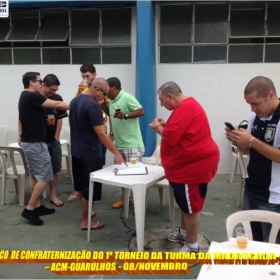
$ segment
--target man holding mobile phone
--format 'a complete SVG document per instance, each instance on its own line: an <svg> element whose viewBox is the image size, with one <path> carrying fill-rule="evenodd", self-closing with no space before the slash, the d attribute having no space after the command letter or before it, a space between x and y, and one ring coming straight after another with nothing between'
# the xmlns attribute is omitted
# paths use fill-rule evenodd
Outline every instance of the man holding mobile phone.
<svg viewBox="0 0 280 280"><path fill-rule="evenodd" d="M254 210L252 209L265 210L280 213L280 127L280 102L276 94L275 86L270 79L262 76L257 76L248 83L244 91L244 97L246 101L251 107L252 112L250 116L247 130L245 129L231 130L226 127L226 136L228 140L233 142L243 154L250 154L248 168L248 176L245 180L245 188L243 202L243 210ZM268 242L271 225L266 223L253 222L252 227L253 239L258 241ZM280 235L278 234L276 241L277 244L280 244Z"/></svg>
<svg viewBox="0 0 280 280"><path fill-rule="evenodd" d="M219 149L212 137L208 120L205 112L201 105L193 98L184 95L178 85L173 82L167 82L160 87L158 91L158 97L161 105L172 112L166 123L160 118L156 118L150 125L151 129L162 136L161 145L161 162L165 172L166 177L173 189L175 199L181 210L181 225L178 232L172 233L167 236L167 239L172 242L180 242L184 245L179 252L193 252L198 254L200 250L197 237L200 217L200 213L204 205L208 184L216 174L219 160Z"/></svg>
<svg viewBox="0 0 280 280"><path fill-rule="evenodd" d="M110 136L112 141L115 140L115 144L117 148L123 157L126 162L130 162L131 158L137 159L137 161L141 161L142 157L145 153L145 149L142 137L138 118L144 115L145 113L141 105L134 96L124 91L121 87L121 83L119 79L115 77L107 79L109 86L108 97L111 101L102 105L103 110L108 114L110 114L112 124L113 132ZM111 206L116 209L124 207L124 199L122 195L117 202L116 202ZM129 200L129 205L133 204L131 197Z"/></svg>

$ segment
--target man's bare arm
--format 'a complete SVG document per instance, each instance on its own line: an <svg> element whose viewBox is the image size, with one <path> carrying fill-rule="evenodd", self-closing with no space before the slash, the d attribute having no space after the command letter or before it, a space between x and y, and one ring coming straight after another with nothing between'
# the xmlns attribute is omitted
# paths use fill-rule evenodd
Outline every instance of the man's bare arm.
<svg viewBox="0 0 280 280"><path fill-rule="evenodd" d="M48 99L46 99L46 100L41 106L45 108L55 108L61 110L69 110L69 104L61 101L55 101Z"/></svg>
<svg viewBox="0 0 280 280"><path fill-rule="evenodd" d="M107 134L105 133L103 124L100 126L93 126L93 128L95 132L105 147L107 147L109 151L111 151L114 155L116 164L120 164L124 163L126 166L126 164L122 156L113 143Z"/></svg>
<svg viewBox="0 0 280 280"><path fill-rule="evenodd" d="M280 164L280 149L276 147L271 146L263 142L258 139L254 138L251 142L251 147L253 148L261 154L272 161L273 161Z"/></svg>
<svg viewBox="0 0 280 280"><path fill-rule="evenodd" d="M18 120L18 144L20 145L21 138L22 132L22 124L20 120Z"/></svg>
<svg viewBox="0 0 280 280"><path fill-rule="evenodd" d="M54 136L57 141L59 141L60 132L61 132L62 123L62 119L57 119L56 122L57 120L57 125L56 129L55 136Z"/></svg>

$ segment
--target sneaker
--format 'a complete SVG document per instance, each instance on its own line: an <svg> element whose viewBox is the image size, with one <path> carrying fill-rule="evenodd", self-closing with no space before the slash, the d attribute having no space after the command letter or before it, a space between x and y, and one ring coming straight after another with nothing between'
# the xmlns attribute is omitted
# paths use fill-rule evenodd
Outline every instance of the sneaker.
<svg viewBox="0 0 280 280"><path fill-rule="evenodd" d="M115 209L122 208L124 205L124 200L123 196L121 196L118 201L113 204L112 207ZM130 207L133 203L131 196L129 199L129 205Z"/></svg>
<svg viewBox="0 0 280 280"><path fill-rule="evenodd" d="M195 255L198 256L198 254L200 251L200 247L198 247L195 249L193 249L187 246L187 243L184 243L184 245L179 251L180 253L191 252L189 253L193 252L197 254Z"/></svg>
<svg viewBox="0 0 280 280"><path fill-rule="evenodd" d="M33 210L37 213L38 216L49 215L54 213L55 211L55 209L51 209L46 207L43 205L42 205L38 207Z"/></svg>
<svg viewBox="0 0 280 280"><path fill-rule="evenodd" d="M43 222L39 217L35 210L28 210L25 208L21 214L21 216L33 223L33 224L38 225L42 225L43 223Z"/></svg>
<svg viewBox="0 0 280 280"><path fill-rule="evenodd" d="M181 230L182 231L180 227L179 226L179 231L174 233L170 233L167 237L168 240L172 242L175 242L180 243L178 242L184 243L186 241L186 237L185 236L181 234Z"/></svg>

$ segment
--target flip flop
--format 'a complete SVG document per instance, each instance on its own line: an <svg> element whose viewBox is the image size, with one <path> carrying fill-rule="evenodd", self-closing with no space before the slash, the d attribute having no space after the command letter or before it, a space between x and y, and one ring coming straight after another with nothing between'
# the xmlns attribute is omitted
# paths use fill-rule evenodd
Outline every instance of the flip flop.
<svg viewBox="0 0 280 280"><path fill-rule="evenodd" d="M64 205L64 203L62 202L58 200L54 200L56 201L50 201L50 203L58 207L60 207ZM59 205L60 202L62 203L60 204Z"/></svg>
<svg viewBox="0 0 280 280"><path fill-rule="evenodd" d="M68 202L72 202L76 200L80 199L80 196L78 196L71 194L67 199Z"/></svg>
<svg viewBox="0 0 280 280"><path fill-rule="evenodd" d="M95 225L91 227L91 230L99 229L103 227L104 227L105 224L102 222L96 221L96 224ZM89 230L86 228L79 228L84 231Z"/></svg>

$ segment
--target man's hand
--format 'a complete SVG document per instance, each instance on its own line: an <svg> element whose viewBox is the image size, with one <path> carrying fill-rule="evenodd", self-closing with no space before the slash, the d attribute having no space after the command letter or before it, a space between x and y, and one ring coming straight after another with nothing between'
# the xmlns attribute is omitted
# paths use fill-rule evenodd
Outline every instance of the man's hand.
<svg viewBox="0 0 280 280"><path fill-rule="evenodd" d="M82 80L79 85L78 88L78 94L81 94L86 87L87 86L83 80Z"/></svg>
<svg viewBox="0 0 280 280"><path fill-rule="evenodd" d="M114 118L125 119L125 114L121 111L117 111L116 113L115 111Z"/></svg>
<svg viewBox="0 0 280 280"><path fill-rule="evenodd" d="M105 102L105 98L103 99L98 101L98 104L101 105Z"/></svg>
<svg viewBox="0 0 280 280"><path fill-rule="evenodd" d="M127 165L122 156L120 153L118 153L114 155L115 161L115 163L118 165L122 165L120 164L124 163L126 167Z"/></svg>
<svg viewBox="0 0 280 280"><path fill-rule="evenodd" d="M165 124L163 120L158 118L155 118L153 122L149 124L150 128L155 132L156 132L156 128L161 125L163 126Z"/></svg>
<svg viewBox="0 0 280 280"><path fill-rule="evenodd" d="M161 118L157 118L158 122L163 126L165 125L165 123L163 119Z"/></svg>
<svg viewBox="0 0 280 280"><path fill-rule="evenodd" d="M248 130L240 128L241 129L236 130L232 130L229 137L240 147L249 147L250 140L253 136L252 135Z"/></svg>
<svg viewBox="0 0 280 280"><path fill-rule="evenodd" d="M18 144L21 148L21 137L19 135L18 140Z"/></svg>
<svg viewBox="0 0 280 280"><path fill-rule="evenodd" d="M226 133L226 137L229 141L233 142L234 140L232 138L233 135L231 134L232 130L231 130L227 127L225 127Z"/></svg>

